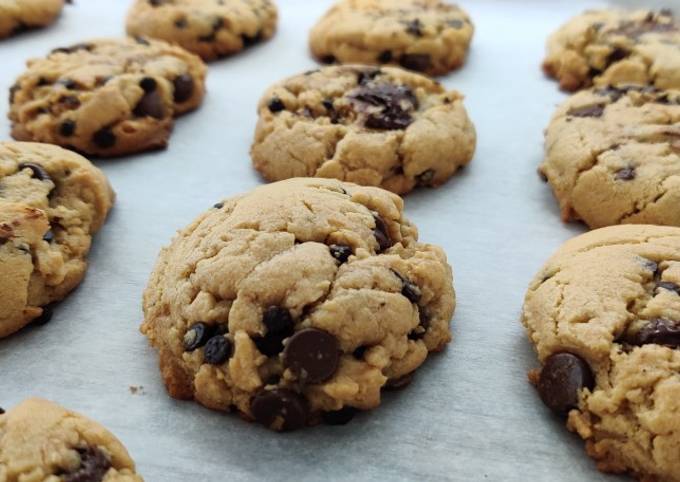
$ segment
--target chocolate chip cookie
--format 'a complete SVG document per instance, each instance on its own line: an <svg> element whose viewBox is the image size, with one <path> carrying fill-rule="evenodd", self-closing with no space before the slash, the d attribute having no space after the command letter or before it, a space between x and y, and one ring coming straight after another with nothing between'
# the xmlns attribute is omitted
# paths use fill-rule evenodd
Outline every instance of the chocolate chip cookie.
<svg viewBox="0 0 680 482"><path fill-rule="evenodd" d="M47 26L53 23L59 16L65 4L65 0L0 0L0 39L31 29Z"/></svg>
<svg viewBox="0 0 680 482"><path fill-rule="evenodd" d="M325 63L396 64L408 69L433 75L444 74L461 66L465 61L474 30L468 15L460 8L440 0L340 0L325 14L311 31L310 42L311 51L316 58Z"/></svg>
<svg viewBox="0 0 680 482"><path fill-rule="evenodd" d="M46 142L73 148L84 153L101 156L113 156L166 147L173 124L173 117L194 109L200 104L204 95L206 68L200 58L178 47L163 42L139 38L95 40L53 50L46 58L29 60L27 69L10 89L10 110L9 117L12 122L12 135L17 140Z"/></svg>
<svg viewBox="0 0 680 482"><path fill-rule="evenodd" d="M272 37L276 29L277 17L277 9L270 0L136 0L128 14L127 23L127 31L129 35L142 35L160 39L177 44L199 55L205 60L213 60L239 51L254 44Z"/></svg>
<svg viewBox="0 0 680 482"><path fill-rule="evenodd" d="M255 167L267 180L274 181L294 177L318 177L335 178L364 185L379 186L402 195L418 186L438 186L445 182L459 168L469 163L474 153L476 142L476 133L463 105L463 96L455 91L447 91L438 83L423 76L392 67L346 66L332 66L289 78L269 89L258 104L259 118L251 153Z"/></svg>
<svg viewBox="0 0 680 482"><path fill-rule="evenodd" d="M143 478L135 473L135 465L125 448L116 437L99 424L49 401L38 399L28 399L6 413L0 412L0 479L7 482L30 481L91 482L143 482Z"/></svg>
<svg viewBox="0 0 680 482"><path fill-rule="evenodd" d="M552 35L547 43L547 55L543 65L544 71L550 76L559 80L561 89L573 91L592 85L616 85L622 83L650 84L660 88L680 88L680 26L670 10L653 11L647 10L626 11L622 10L592 10L573 18Z"/></svg>
<svg viewBox="0 0 680 482"><path fill-rule="evenodd" d="M524 303L523 322L538 353L542 368L531 373L530 377L544 403L557 414L566 418L568 428L576 432L585 440L588 454L596 460L600 470L611 472L627 472L645 481L680 482L680 228L640 225L636 226L615 226L592 231L569 241L551 258L531 283Z"/></svg>
<svg viewBox="0 0 680 482"><path fill-rule="evenodd" d="M323 421L332 424L347 423L357 411L378 407L382 388L405 386L430 352L442 350L451 338L449 325L455 303L451 269L441 248L418 242L416 229L403 215L403 201L399 197L381 189L325 179L299 178L266 185L246 194L219 203L178 234L169 247L163 249L144 295L144 321L141 330L159 351L162 376L172 397L195 400L210 408L223 411L238 410L244 417L276 430L291 430Z"/></svg>
<svg viewBox="0 0 680 482"><path fill-rule="evenodd" d="M74 153L53 145L13 142L0 142L0 338L10 335L31 322L47 322L51 315L50 304L63 298L80 283L85 274L92 235L101 227L114 200L114 195L103 173L84 158Z"/></svg>
<svg viewBox="0 0 680 482"><path fill-rule="evenodd" d="M559 202L564 220L581 219L592 228L625 223L674 225L680 227L680 211L676 208L680 202L680 90L660 90L653 87L630 86L595 88L575 94L558 108L546 132L546 157L539 169L551 185Z"/></svg>

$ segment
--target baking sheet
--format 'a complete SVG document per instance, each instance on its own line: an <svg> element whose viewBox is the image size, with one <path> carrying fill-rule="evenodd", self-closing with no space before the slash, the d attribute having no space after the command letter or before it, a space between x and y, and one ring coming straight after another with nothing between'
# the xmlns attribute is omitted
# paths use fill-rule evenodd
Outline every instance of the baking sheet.
<svg viewBox="0 0 680 482"><path fill-rule="evenodd" d="M222 198L256 187L261 181L250 166L248 151L256 120L255 104L266 87L280 78L315 67L307 51L307 32L332 1L280 0L280 29L273 40L232 58L211 64L208 79L208 95L201 109L178 120L168 150L95 163L107 173L118 195L116 206L94 243L88 275L82 286L60 305L50 325L27 329L0 343L0 406L7 408L30 396L46 397L100 421L125 443L147 481L240 481L393 480L614 481L620 479L599 474L584 452L582 442L545 409L526 380L526 372L538 363L518 320L525 290L533 274L562 242L585 229L581 225L563 225L548 186L539 181L535 169L542 157L542 133L556 104L564 98L554 82L544 79L539 68L546 36L570 16L601 3L582 0L548 1L469 0L463 3L477 26L469 61L463 69L441 79L446 86L461 90L480 137L474 162L439 190L421 190L407 197L406 214L419 225L422 240L443 246L454 268L458 305L453 322L454 342L444 353L430 357L408 389L385 395L383 406L343 427L324 426L282 435L187 402L176 402L167 396L157 368L157 356L137 330L141 319L141 295L158 252L178 229ZM25 59L92 37L122 34L127 0L77 0L54 27L0 42L0 92L5 92L23 69ZM0 139L10 138L4 96L0 109Z"/></svg>

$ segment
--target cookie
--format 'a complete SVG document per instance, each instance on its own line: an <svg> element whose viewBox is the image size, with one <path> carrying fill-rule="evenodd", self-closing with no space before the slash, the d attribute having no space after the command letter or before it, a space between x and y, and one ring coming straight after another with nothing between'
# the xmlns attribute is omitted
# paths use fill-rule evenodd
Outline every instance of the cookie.
<svg viewBox="0 0 680 482"><path fill-rule="evenodd" d="M90 248L92 235L100 229L114 200L114 195L104 174L84 158L74 153L53 145L13 142L0 142L0 338L10 335L31 322L47 322L52 313L49 304L62 299L83 280L87 265L86 257Z"/></svg>
<svg viewBox="0 0 680 482"><path fill-rule="evenodd" d="M144 295L144 322L141 329L160 354L161 373L171 396L182 399L194 399L206 407L222 411L237 410L246 418L276 430L291 430L323 421L332 424L347 423L357 411L375 408L381 403L381 389L406 385L430 352L442 350L451 338L449 325L455 304L451 269L441 248L418 242L416 228L403 215L403 200L387 191L333 180L304 178L265 185L251 192L216 204L177 235L168 248L163 249Z"/></svg>
<svg viewBox="0 0 680 482"><path fill-rule="evenodd" d="M365 66L333 66L289 78L269 89L258 104L259 119L251 152L254 166L269 182L294 177L316 177L335 178L364 185L378 186L403 195L418 186L438 186L445 182L459 168L469 163L475 150L476 133L463 105L463 97L457 91L447 91L438 83L423 76L392 67L377 68Z"/></svg>
<svg viewBox="0 0 680 482"><path fill-rule="evenodd" d="M647 10L626 11L622 10L590 10L572 19L550 36L547 45L547 53L543 68L547 75L559 80L561 89L573 91L593 85L612 85L634 83L643 85L648 84L664 89L680 89L680 27L670 10L653 11Z"/></svg>
<svg viewBox="0 0 680 482"><path fill-rule="evenodd" d="M652 87L622 86L597 88L577 93L558 108L546 132L546 150L545 159L539 169L551 185L559 202L563 220L581 219L592 228L625 223L673 225L680 226L680 212L677 208L680 198L680 90L659 90Z"/></svg>
<svg viewBox="0 0 680 482"><path fill-rule="evenodd" d="M53 23L59 16L65 4L65 0L0 0L0 39L31 29L47 26Z"/></svg>
<svg viewBox="0 0 680 482"><path fill-rule="evenodd" d="M467 14L460 8L440 0L339 0L319 21L311 31L310 42L311 51L316 58L325 63L392 64L408 69L433 75L441 75L459 67L464 63L473 34L474 28Z"/></svg>
<svg viewBox="0 0 680 482"><path fill-rule="evenodd" d="M166 146L173 126L173 117L197 108L204 97L206 68L201 59L179 47L163 42L139 38L95 40L53 50L46 58L29 60L27 71L20 76L10 91L10 119L12 123L12 135L16 140L45 142L65 146L87 154L102 156L117 156Z"/></svg>
<svg viewBox="0 0 680 482"><path fill-rule="evenodd" d="M585 440L588 454L596 460L599 469L608 472L627 472L645 481L680 482L680 228L637 225L608 227L593 231L568 241L547 263L531 283L524 303L523 321L543 367L530 374L540 397L549 408L566 419L568 428L576 432Z"/></svg>
<svg viewBox="0 0 680 482"><path fill-rule="evenodd" d="M0 480L9 482L20 481L101 482L143 482L143 478L135 473L135 465L125 448L115 436L99 424L49 401L35 398L25 401L6 413L0 412Z"/></svg>
<svg viewBox="0 0 680 482"><path fill-rule="evenodd" d="M132 35L141 35L163 40L177 44L209 61L231 54L270 38L275 34L277 19L277 9L270 0L136 0L129 12L127 19L127 34Z"/></svg>

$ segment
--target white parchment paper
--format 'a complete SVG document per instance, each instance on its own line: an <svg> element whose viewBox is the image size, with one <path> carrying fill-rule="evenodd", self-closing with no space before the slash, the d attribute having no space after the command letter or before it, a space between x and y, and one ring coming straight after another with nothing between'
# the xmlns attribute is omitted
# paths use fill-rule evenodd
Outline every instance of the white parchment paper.
<svg viewBox="0 0 680 482"><path fill-rule="evenodd" d="M564 98L554 82L544 79L540 68L546 36L569 17L599 3L584 0L556 1L469 0L463 3L477 26L468 65L440 81L463 92L480 138L473 163L439 190L421 190L407 197L407 215L419 225L421 239L444 247L454 268L458 305L453 322L454 342L444 353L431 357L408 389L385 396L383 406L343 427L322 426L281 436L231 415L224 415L167 397L157 367L157 356L137 330L141 320L141 295L160 248L168 243L174 232L219 200L257 186L261 182L250 164L248 152L256 120L256 103L264 89L278 79L316 67L307 50L307 32L330 4L329 0L278 0L281 26L275 38L240 55L210 65L207 97L201 109L178 120L168 150L98 162L110 179L119 197L107 223L95 240L88 275L82 286L60 305L50 325L28 329L0 342L0 406L7 408L30 396L46 397L100 421L122 439L137 462L139 471L151 482L218 481L315 481L319 480L414 481L550 481L619 480L599 473L584 452L582 442L545 409L526 380L526 372L538 363L519 322L522 299L531 277L562 242L585 229L581 225L563 225L549 188L539 180L535 170L542 157L543 131L556 104ZM95 37L122 35L128 0L76 0L54 27L0 42L0 92L6 92L28 58L46 54L50 49ZM5 96L0 103L0 139L10 138Z"/></svg>

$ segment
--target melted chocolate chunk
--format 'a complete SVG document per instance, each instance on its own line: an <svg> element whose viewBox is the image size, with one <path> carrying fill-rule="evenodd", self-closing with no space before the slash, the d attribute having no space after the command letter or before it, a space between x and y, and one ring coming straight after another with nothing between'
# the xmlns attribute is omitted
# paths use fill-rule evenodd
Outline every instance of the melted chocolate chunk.
<svg viewBox="0 0 680 482"><path fill-rule="evenodd" d="M394 244L389 233L389 230L383 218L376 214L374 214L375 227L374 230L374 236L379 246L379 252L385 251L390 248Z"/></svg>
<svg viewBox="0 0 680 482"><path fill-rule="evenodd" d="M568 116L585 118L586 117L593 117L598 118L602 116L604 112L605 106L601 104L593 105L570 109L567 113Z"/></svg>
<svg viewBox="0 0 680 482"><path fill-rule="evenodd" d="M61 124L59 128L59 132L61 136L66 137L72 136L75 132L76 128L76 123L72 120L68 119L61 123Z"/></svg>
<svg viewBox="0 0 680 482"><path fill-rule="evenodd" d="M29 162L19 163L18 167L19 171L26 169L31 170L32 176L36 179L40 181L48 181L53 182L51 178L45 169L41 165L34 163Z"/></svg>
<svg viewBox="0 0 680 482"><path fill-rule="evenodd" d="M101 482L111 467L111 462L105 453L98 448L94 447L89 447L82 449L77 449L80 459L80 464L78 468L71 472L62 474L63 482Z"/></svg>
<svg viewBox="0 0 680 482"><path fill-rule="evenodd" d="M194 81L191 75L187 73L179 75L173 82L174 90L174 100L178 103L182 103L188 100L192 97L194 90Z"/></svg>
<svg viewBox="0 0 680 482"><path fill-rule="evenodd" d="M418 101L412 90L408 87L382 83L362 86L350 97L364 105L366 110L370 110L364 123L368 128L384 130L405 129L413 122L411 112L418 107Z"/></svg>
<svg viewBox="0 0 680 482"><path fill-rule="evenodd" d="M103 149L107 149L113 147L115 144L117 139L111 128L105 127L94 133L92 139L93 143L99 147Z"/></svg>
<svg viewBox="0 0 680 482"><path fill-rule="evenodd" d="M673 348L680 348L680 323L674 321L663 319L656 319L646 325L630 340L631 344L640 346L648 344L654 344L667 346Z"/></svg>
<svg viewBox="0 0 680 482"><path fill-rule="evenodd" d="M337 370L340 358L340 349L338 341L334 336L325 331L313 328L308 328L297 332L288 340L283 355L283 365L289 369L304 383L321 383L331 378Z"/></svg>
<svg viewBox="0 0 680 482"><path fill-rule="evenodd" d="M306 423L308 411L306 400L300 395L288 389L261 390L252 400L250 409L253 416L257 422L267 427L286 431L295 430L304 427Z"/></svg>
<svg viewBox="0 0 680 482"><path fill-rule="evenodd" d="M431 58L429 54L403 54L399 60L399 64L403 67L407 69L419 72L424 72L430 69L432 65Z"/></svg>
<svg viewBox="0 0 680 482"><path fill-rule="evenodd" d="M158 91L153 90L144 94L135 107L133 111L134 115L138 117L151 117L159 120L165 118L165 108L163 104L163 100Z"/></svg>
<svg viewBox="0 0 680 482"><path fill-rule="evenodd" d="M591 369L585 360L574 354L564 352L551 355L546 361L541 371L537 387L541 398L545 405L558 414L567 415L570 410L578 407L580 392L584 389L592 390L595 385L595 380Z"/></svg>

